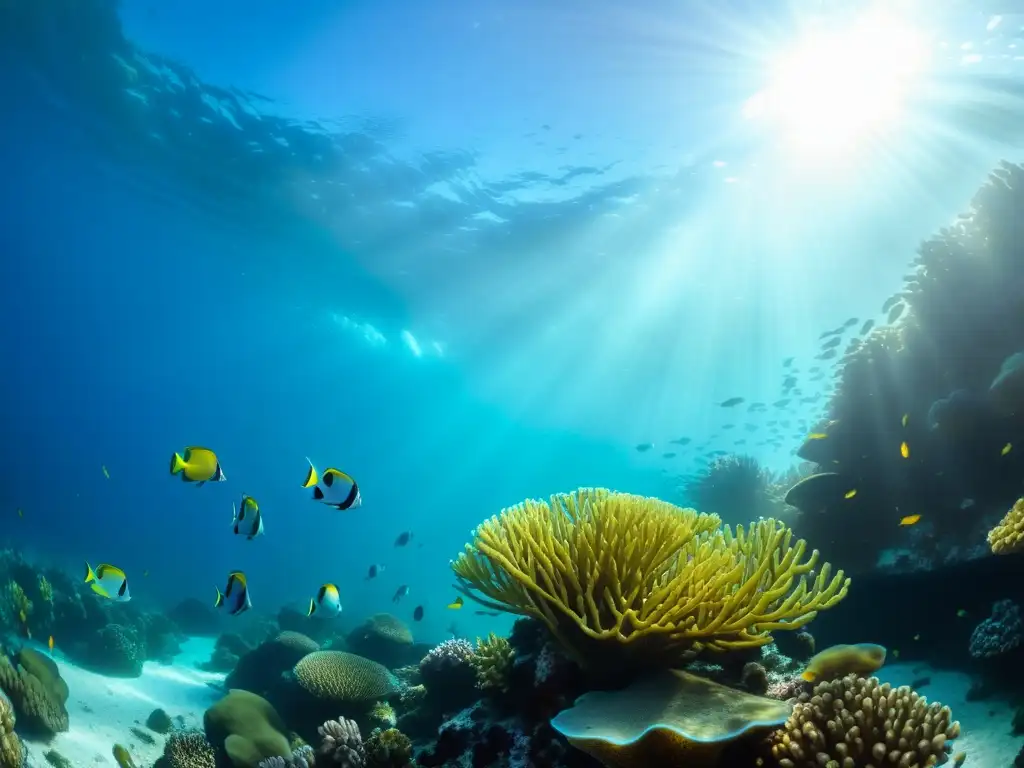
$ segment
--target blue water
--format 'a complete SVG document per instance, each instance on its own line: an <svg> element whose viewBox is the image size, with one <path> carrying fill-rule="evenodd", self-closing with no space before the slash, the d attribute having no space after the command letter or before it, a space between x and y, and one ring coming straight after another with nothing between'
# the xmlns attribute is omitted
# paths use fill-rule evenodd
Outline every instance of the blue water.
<svg viewBox="0 0 1024 768"><path fill-rule="evenodd" d="M765 85L764 57L799 34L798 6L564 2L340 3L155 3L126 0L119 11L125 41L62 26L57 2L40 40L5 41L0 66L0 165L5 179L0 206L0 297L3 543L57 563L112 562L127 570L135 600L168 604L189 596L211 601L231 568L247 571L257 611L304 603L325 580L339 584L347 620L388 609L409 620L415 605L427 608L418 636L441 640L454 617L464 634L504 628L508 621L446 611L453 594L448 566L479 521L524 498L592 484L677 499L679 483L708 460L692 446L666 464L667 441L687 434L706 450L736 450L722 422L747 420L715 405L729 397L776 401L786 356L810 365L819 333L851 317L880 319L879 307L900 285L916 244L959 211L993 164L1021 141L1005 111L1020 99L982 76L1015 83L1014 34L986 33L986 16L965 11L920 16L930 29L952 19L986 56L976 63L957 58L958 37L943 42L942 77L919 91L921 115L851 166L824 161L795 171L771 152L772 140L738 117L744 99ZM365 505L344 514L313 503L300 487L307 456L357 477ZM789 468L798 436L823 413L832 377L827 376L802 393L821 396L786 415L794 425L778 442L742 448L774 471ZM167 457L193 443L216 449L229 481L197 489L167 475ZM267 535L250 543L229 534L230 506L245 492L259 499ZM967 126L947 118L950 100L967 95L992 112ZM396 550L392 541L404 529L415 532L411 546ZM390 598L400 583L413 590L396 608ZM96 61L105 61L108 80L88 79ZM377 581L363 580L373 562L388 566Z"/></svg>

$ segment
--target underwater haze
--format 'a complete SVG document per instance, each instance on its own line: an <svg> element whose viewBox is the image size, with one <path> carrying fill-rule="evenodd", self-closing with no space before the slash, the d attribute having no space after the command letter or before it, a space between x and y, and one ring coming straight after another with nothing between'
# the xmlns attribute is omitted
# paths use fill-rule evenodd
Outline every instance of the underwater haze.
<svg viewBox="0 0 1024 768"><path fill-rule="evenodd" d="M686 485L722 455L743 455L768 473L783 473L802 462L794 453L826 413L843 357L819 358L822 332L848 322L844 344L869 320L886 325L885 300L900 289L919 242L953 221L1001 158L1020 159L1024 135L1020 9L943 3L513 1L365 2L10 0L0 11L0 154L5 182L0 206L3 470L0 498L4 544L42 562L84 572L84 564L113 563L129 575L133 601L167 607L191 597L212 605L230 570L246 572L254 612L274 616L283 604L303 610L324 582L339 586L343 624L386 610L412 625L419 640L508 630L510 618L447 608L456 596L450 565L481 521L522 500L594 485L690 504ZM358 482L362 506L342 511L310 498L306 457L321 471L335 467ZM168 459L192 445L214 450L227 480L198 486L168 472ZM231 531L232 510L244 493L258 499L265 530L252 541Z"/></svg>

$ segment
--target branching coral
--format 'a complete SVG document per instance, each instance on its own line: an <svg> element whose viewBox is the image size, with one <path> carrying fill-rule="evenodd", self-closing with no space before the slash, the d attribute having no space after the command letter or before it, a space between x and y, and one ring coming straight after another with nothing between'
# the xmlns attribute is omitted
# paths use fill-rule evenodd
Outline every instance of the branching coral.
<svg viewBox="0 0 1024 768"><path fill-rule="evenodd" d="M507 639L490 633L488 637L482 639L478 638L476 650L469 660L475 671L477 687L483 690L504 691L508 689L509 675L514 659L515 653Z"/></svg>
<svg viewBox="0 0 1024 768"><path fill-rule="evenodd" d="M685 510L656 499L596 489L580 489L572 493L552 495L550 502L528 500L479 525L474 541L452 565L463 593L491 608L533 617L543 622L578 662L593 667L608 663L648 667L670 664L701 647L719 651L767 645L774 630L797 630L845 597L849 582L841 570L833 576L827 562L814 574L819 554L815 550L805 560L806 546L783 524L771 519L755 522L749 528L722 526L718 517Z"/></svg>
<svg viewBox="0 0 1024 768"><path fill-rule="evenodd" d="M48 579L44 575L40 575L38 585L41 598L45 603L53 603L54 595L52 586Z"/></svg>
<svg viewBox="0 0 1024 768"><path fill-rule="evenodd" d="M1009 554L1024 551L1024 498L1019 498L1001 521L987 534L987 539L993 554Z"/></svg>
<svg viewBox="0 0 1024 768"><path fill-rule="evenodd" d="M12 579L7 582L0 598L2 605L0 609L5 624L20 627L26 626L33 611L34 605L18 582Z"/></svg>
<svg viewBox="0 0 1024 768"><path fill-rule="evenodd" d="M357 724L353 721L342 718L325 722L318 730L322 740L316 754L318 764L340 768L364 768L366 761L366 757L363 741Z"/></svg>
<svg viewBox="0 0 1024 768"><path fill-rule="evenodd" d="M367 714L367 718L373 727L391 728L395 726L397 721L397 716L395 711L391 704L385 701L378 701L373 704Z"/></svg>
<svg viewBox="0 0 1024 768"><path fill-rule="evenodd" d="M946 762L947 743L959 735L959 722L952 722L949 708L936 703L928 704L927 699L905 686L896 689L873 678L865 679L850 675L842 679L817 685L811 693L801 694L787 723L770 738L770 750L780 768L819 768L823 766L841 766L845 768L867 768L881 764L922 768Z"/></svg>
<svg viewBox="0 0 1024 768"><path fill-rule="evenodd" d="M157 761L156 768L216 768L216 757L214 749L202 732L193 730L172 733L165 744L163 756Z"/></svg>
<svg viewBox="0 0 1024 768"><path fill-rule="evenodd" d="M20 663L15 667L6 656L0 656L0 690L7 694L26 727L33 731L46 735L67 731L69 727L68 714L64 706L67 696L67 689L57 673L55 680L44 674L42 679Z"/></svg>

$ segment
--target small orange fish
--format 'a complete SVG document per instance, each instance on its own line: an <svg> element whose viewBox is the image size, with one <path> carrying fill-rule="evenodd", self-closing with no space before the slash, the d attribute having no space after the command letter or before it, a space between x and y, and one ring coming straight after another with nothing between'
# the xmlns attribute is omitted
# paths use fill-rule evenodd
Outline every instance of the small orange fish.
<svg viewBox="0 0 1024 768"><path fill-rule="evenodd" d="M901 421L903 427L906 427L908 423L909 418L909 414L904 414Z"/></svg>
<svg viewBox="0 0 1024 768"><path fill-rule="evenodd" d="M48 647L51 654L54 648L54 639L52 635L48 637Z"/></svg>
<svg viewBox="0 0 1024 768"><path fill-rule="evenodd" d="M851 490L845 493L843 498L848 500L851 499L856 496L857 492L856 488Z"/></svg>
<svg viewBox="0 0 1024 768"><path fill-rule="evenodd" d="M902 526L911 526L915 524L923 517L919 514L914 514L905 516L900 520L899 525Z"/></svg>
<svg viewBox="0 0 1024 768"><path fill-rule="evenodd" d="M904 440L901 444L900 449L901 456L905 459L909 458L910 454L908 443Z"/></svg>
<svg viewBox="0 0 1024 768"><path fill-rule="evenodd" d="M1012 443L1007 442L1001 451L1001 455L1004 456L1008 454L1012 449Z"/></svg>

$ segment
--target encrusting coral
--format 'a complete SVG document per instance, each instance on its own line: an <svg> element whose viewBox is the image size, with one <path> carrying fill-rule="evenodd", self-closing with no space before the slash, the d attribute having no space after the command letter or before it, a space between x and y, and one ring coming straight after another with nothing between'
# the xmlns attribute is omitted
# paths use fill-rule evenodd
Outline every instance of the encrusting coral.
<svg viewBox="0 0 1024 768"><path fill-rule="evenodd" d="M243 690L232 690L204 713L204 726L208 739L215 744L222 744L231 764L237 768L256 768L263 759L279 756L288 759L292 755L284 724L273 706L259 695Z"/></svg>
<svg viewBox="0 0 1024 768"><path fill-rule="evenodd" d="M987 534L987 539L993 554L1009 554L1024 551L1024 498L1020 498L1014 504L1001 521Z"/></svg>
<svg viewBox="0 0 1024 768"><path fill-rule="evenodd" d="M394 728L383 730L377 729L363 742L366 758L366 768L404 768L411 765L413 752L412 744L409 738L400 731Z"/></svg>
<svg viewBox="0 0 1024 768"><path fill-rule="evenodd" d="M949 742L959 736L959 722L952 721L949 708L936 703L928 704L927 699L905 686L894 688L877 680L849 675L839 680L820 683L811 692L801 694L789 719L770 739L770 751L780 768L867 768L884 764L905 768L934 766L946 762Z"/></svg>
<svg viewBox="0 0 1024 768"><path fill-rule="evenodd" d="M509 675L514 659L514 651L507 639L499 636L492 632L485 639L478 638L475 651L469 658L469 662L475 670L476 686L482 690L504 691L508 689Z"/></svg>
<svg viewBox="0 0 1024 768"><path fill-rule="evenodd" d="M1012 599L1004 599L993 604L991 616L980 622L973 631L969 643L969 652L972 658L985 659L996 657L1018 648L1024 638L1024 624L1019 606Z"/></svg>
<svg viewBox="0 0 1024 768"><path fill-rule="evenodd" d="M580 489L572 493L552 495L550 502L527 500L480 524L473 541L452 565L462 593L491 608L533 617L542 621L579 664L593 668L656 667L675 663L701 648L722 651L760 646L771 642L774 630L797 630L845 597L849 583L841 570L833 576L828 563L817 567L817 550L805 558L806 547L783 523L767 518L746 528L721 526L719 517L677 507L661 500L600 489Z"/></svg>

